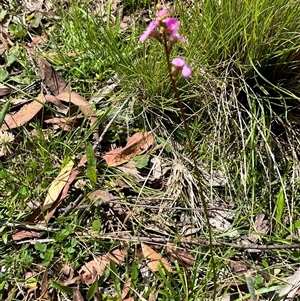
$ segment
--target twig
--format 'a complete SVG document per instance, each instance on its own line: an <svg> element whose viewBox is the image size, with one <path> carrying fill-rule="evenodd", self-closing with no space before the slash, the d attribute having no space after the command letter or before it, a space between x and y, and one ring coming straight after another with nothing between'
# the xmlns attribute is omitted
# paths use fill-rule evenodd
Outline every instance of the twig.
<svg viewBox="0 0 300 301"><path fill-rule="evenodd" d="M31 240L27 240L19 241L15 242L15 244L28 244L26 243L32 244L36 244L38 242L42 243L55 242L55 239L29 239Z"/></svg>
<svg viewBox="0 0 300 301"><path fill-rule="evenodd" d="M81 201L83 197L82 193L81 195L79 195L75 201L69 203L69 205L65 208L60 216L65 216L70 212L76 207L78 208L78 206L77 206Z"/></svg>
<svg viewBox="0 0 300 301"><path fill-rule="evenodd" d="M28 230L43 231L47 231L56 232L60 230L61 229L55 228L54 228L46 226L42 226L26 224L17 223L13 223L7 222L9 223L0 223L1 227L7 227L23 229Z"/></svg>
<svg viewBox="0 0 300 301"><path fill-rule="evenodd" d="M192 211L198 211L203 212L203 208L195 208L175 207L171 207L154 205L140 204L135 204L124 202L124 198L111 198L111 199L100 201L92 204L86 205L81 205L76 208L79 209L84 209L92 207L98 207L107 203L118 204L134 207L148 208L153 209L158 209L171 210ZM220 211L233 212L233 210L228 209L224 208L208 207L209 212L210 211ZM129 199L136 200L141 198L135 197L127 197L127 199ZM174 200L171 198L159 198L159 200ZM147 198L147 199L152 200L154 199L152 198ZM143 198L144 201L146 198Z"/></svg>
<svg viewBox="0 0 300 301"><path fill-rule="evenodd" d="M101 135L99 138L99 140L94 144L93 148L94 150L98 148L103 139L105 135L109 129L111 125L118 116L121 111L125 106L128 102L131 97L131 95L130 94L127 98L119 108L116 112L112 118L106 126Z"/></svg>

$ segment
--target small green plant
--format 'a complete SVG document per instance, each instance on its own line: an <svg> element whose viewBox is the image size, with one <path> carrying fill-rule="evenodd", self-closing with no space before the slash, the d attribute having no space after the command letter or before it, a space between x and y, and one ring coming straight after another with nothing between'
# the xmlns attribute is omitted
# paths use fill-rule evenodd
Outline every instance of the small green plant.
<svg viewBox="0 0 300 301"><path fill-rule="evenodd" d="M86 173L88 178L91 182L92 186L95 187L97 183L97 168L96 170L97 165L97 161L93 148L92 144L88 142L86 146L86 150L87 162L88 165Z"/></svg>
<svg viewBox="0 0 300 301"><path fill-rule="evenodd" d="M38 251L39 255L42 260L42 265L46 267L50 265L54 256L54 250L53 246L49 245L50 244L45 244L38 242L37 242L34 247L35 247L35 250Z"/></svg>

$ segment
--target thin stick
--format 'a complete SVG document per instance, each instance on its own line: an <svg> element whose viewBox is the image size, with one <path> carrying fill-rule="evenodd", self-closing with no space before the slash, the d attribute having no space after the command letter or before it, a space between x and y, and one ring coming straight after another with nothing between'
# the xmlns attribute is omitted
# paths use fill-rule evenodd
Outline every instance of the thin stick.
<svg viewBox="0 0 300 301"><path fill-rule="evenodd" d="M110 203L113 204L117 204L124 205L132 207L148 208L153 209L159 209L170 210L177 211L175 210L186 211L203 212L203 208L195 208L175 207L171 207L155 205L140 204L134 203L130 203L124 202L124 198L119 197L121 198L114 198L106 200L103 200L92 204L84 205L77 206L76 209L84 209L92 207L98 207L102 205ZM206 208L210 211L219 211L234 212L233 210L213 207ZM159 198L159 200L169 200L171 201L175 199L171 198ZM134 200L139 199L141 198L133 197L127 197L127 199L131 199ZM152 200L156 198L154 198L148 198L146 199Z"/></svg>
<svg viewBox="0 0 300 301"><path fill-rule="evenodd" d="M6 223L0 223L1 227L9 227L15 229L33 230L38 231L47 231L56 232L61 230L58 228L54 228L46 226L40 226L27 224L17 223L13 223L10 222Z"/></svg>
<svg viewBox="0 0 300 301"><path fill-rule="evenodd" d="M112 118L106 126L101 135L99 138L99 140L94 144L93 148L94 150L98 148L104 137L107 132L112 124L118 116L121 111L125 106L128 102L132 95L130 95L127 98L119 108L116 112Z"/></svg>
<svg viewBox="0 0 300 301"><path fill-rule="evenodd" d="M65 216L70 212L76 207L78 208L78 204L80 203L83 198L83 196L84 195L80 194L75 201L69 203L69 205L65 208L60 216Z"/></svg>

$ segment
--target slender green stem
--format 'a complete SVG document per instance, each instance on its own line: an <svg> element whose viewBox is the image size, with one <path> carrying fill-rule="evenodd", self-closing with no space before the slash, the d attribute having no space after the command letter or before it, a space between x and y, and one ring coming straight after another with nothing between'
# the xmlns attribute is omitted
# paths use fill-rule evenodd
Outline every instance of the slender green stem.
<svg viewBox="0 0 300 301"><path fill-rule="evenodd" d="M187 135L188 144L190 149L194 166L195 174L198 181L199 192L207 224L209 236L209 248L211 256L212 269L214 282L213 289L213 301L216 297L216 288L217 278L216 267L214 258L214 254L212 233L212 229L209 220L209 216L207 203L205 199L203 190L201 173L198 167L195 151L194 144L191 137L185 112L183 104L180 98L179 91L176 84L176 79L172 74L172 69L170 57L170 48L168 43L168 39L166 34L164 31L163 40L163 44L165 52L167 63L168 71L169 75L175 95L180 111L186 135Z"/></svg>

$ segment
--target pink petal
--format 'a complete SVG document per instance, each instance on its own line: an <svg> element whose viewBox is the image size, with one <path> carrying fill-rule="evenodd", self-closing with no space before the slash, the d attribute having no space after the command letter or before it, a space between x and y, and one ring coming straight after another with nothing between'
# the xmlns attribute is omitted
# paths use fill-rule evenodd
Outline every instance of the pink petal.
<svg viewBox="0 0 300 301"><path fill-rule="evenodd" d="M182 42L186 42L187 41L184 37L180 36L178 32L173 32L171 35L173 42L179 41L178 40Z"/></svg>
<svg viewBox="0 0 300 301"><path fill-rule="evenodd" d="M167 18L165 22L166 25L169 30L173 32L177 32L179 28L180 24L181 23L174 18Z"/></svg>
<svg viewBox="0 0 300 301"><path fill-rule="evenodd" d="M167 17L168 15L168 10L167 9L163 9L158 11L157 12L156 14L157 18Z"/></svg>
<svg viewBox="0 0 300 301"><path fill-rule="evenodd" d="M182 73L183 77L187 78L190 77L190 76L192 72L192 70L190 66L186 64L183 66Z"/></svg>
<svg viewBox="0 0 300 301"><path fill-rule="evenodd" d="M154 29L159 25L159 21L153 20L155 21L152 21L144 32L139 39L140 42L144 42L153 32Z"/></svg>
<svg viewBox="0 0 300 301"><path fill-rule="evenodd" d="M179 57L176 58L175 57L172 61L172 64L177 67L182 68L185 66L185 60L183 58Z"/></svg>
<svg viewBox="0 0 300 301"><path fill-rule="evenodd" d="M157 27L159 26L159 21L158 20L154 20L153 22L152 20L147 29L151 30L152 31Z"/></svg>
<svg viewBox="0 0 300 301"><path fill-rule="evenodd" d="M150 33L147 31L146 31L140 36L139 41L142 42L146 41L149 36Z"/></svg>

